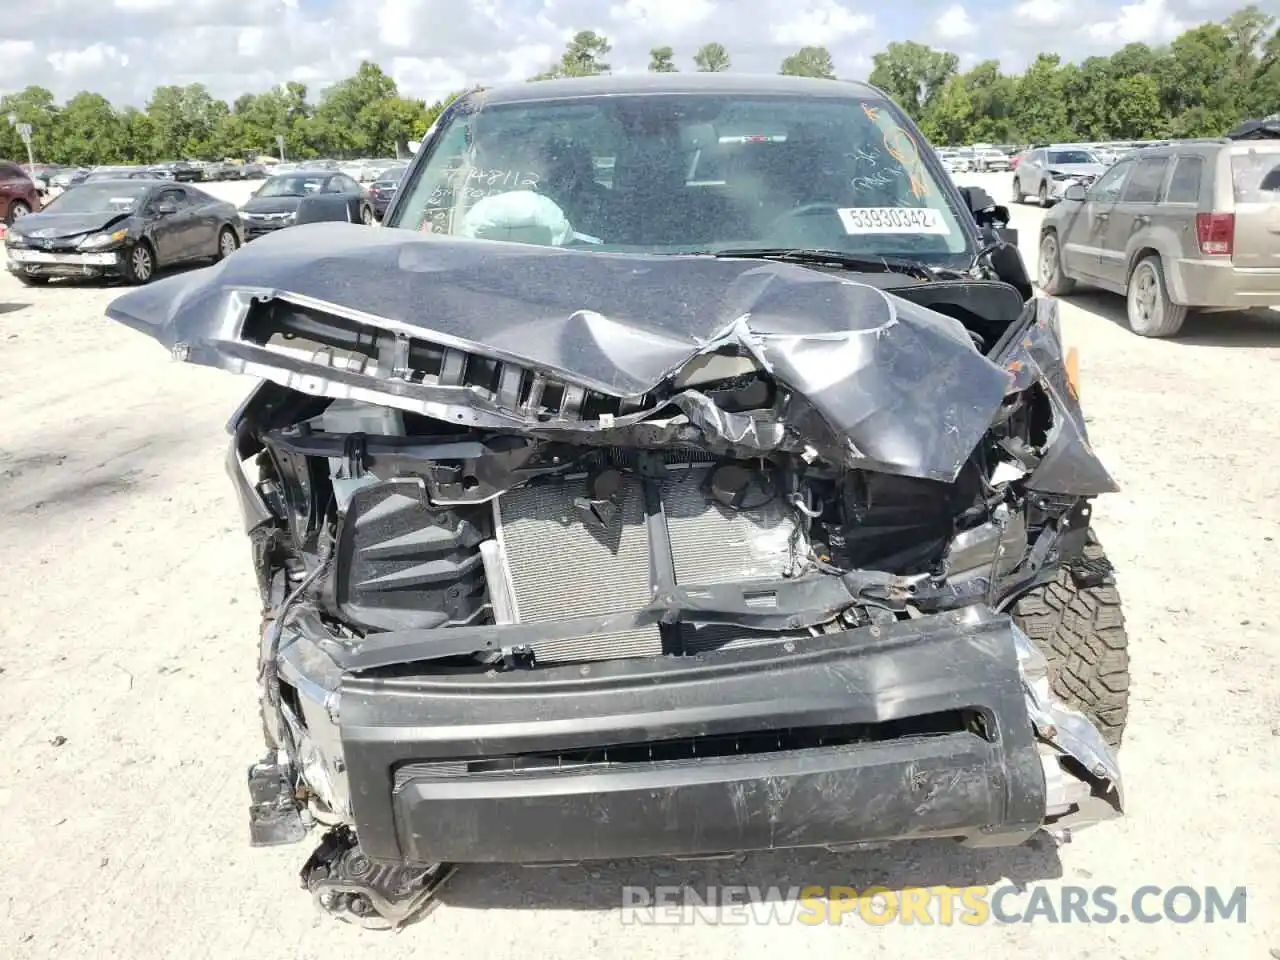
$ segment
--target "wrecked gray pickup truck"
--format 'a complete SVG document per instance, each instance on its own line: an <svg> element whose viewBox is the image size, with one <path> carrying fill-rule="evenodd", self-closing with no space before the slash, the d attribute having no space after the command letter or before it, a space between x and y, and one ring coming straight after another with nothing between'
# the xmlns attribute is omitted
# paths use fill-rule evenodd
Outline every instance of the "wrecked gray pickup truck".
<svg viewBox="0 0 1280 960"><path fill-rule="evenodd" d="M1089 446L1077 397L1065 369L1054 301L1029 298L993 273L984 234L949 181L931 180L932 202L951 219L953 268L921 255L866 256L864 248L708 246L674 251L599 237L557 245L460 237L423 202L464 204L430 179L459 177L452 126L469 125L462 149L485 143L505 104L492 90L480 104L464 98L418 155L381 229L325 222L280 231L206 270L160 281L115 300L108 315L157 339L178 359L262 378L230 422L229 470L239 495L262 596L261 700L268 756L250 769L251 839L259 844L300 841L316 823L326 830L302 877L326 911L372 926L396 926L417 912L456 864L702 856L785 847L851 848L868 842L949 837L974 845L1018 845L1043 828L1058 836L1122 812L1116 755L1127 707L1127 645L1112 570L1090 530L1092 499L1116 486ZM576 110L591 102L586 84L613 85L596 121L627 99L619 84L672 86L658 109L742 80L711 77L546 82L509 94L525 113L568 83ZM870 87L777 78L785 91L893 111ZM729 138L724 181L744 150L802 135L793 125L768 141ZM624 153L610 173L622 191ZM918 175L937 177L931 155Z"/></svg>

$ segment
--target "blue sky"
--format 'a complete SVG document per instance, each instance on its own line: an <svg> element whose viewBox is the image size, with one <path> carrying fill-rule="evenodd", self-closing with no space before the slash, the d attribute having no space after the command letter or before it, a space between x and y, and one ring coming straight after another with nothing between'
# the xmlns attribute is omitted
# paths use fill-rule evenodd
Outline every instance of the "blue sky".
<svg viewBox="0 0 1280 960"><path fill-rule="evenodd" d="M225 99L295 79L317 90L351 72L362 57L378 61L409 94L431 98L469 84L522 79L553 62L574 30L590 28L609 36L615 45L610 59L615 71L644 69L652 45L672 45L683 69L699 44L717 40L728 48L735 71L774 72L784 55L808 43L828 46L841 76L861 79L869 72L871 55L893 40L910 39L957 52L966 66L985 58L999 58L1008 69L1019 69L1038 52L1055 52L1070 60L1111 51L1129 42L1164 43L1191 24L1223 18L1243 0L922 0L897 4L864 0L33 0L19 16L7 13L0 48L0 94L35 82L49 87L62 99L84 88L102 92L118 103L141 105L158 84L201 82ZM1264 10L1280 15L1280 0L1260 0ZM0 0L0 8L17 5L18 0Z"/></svg>

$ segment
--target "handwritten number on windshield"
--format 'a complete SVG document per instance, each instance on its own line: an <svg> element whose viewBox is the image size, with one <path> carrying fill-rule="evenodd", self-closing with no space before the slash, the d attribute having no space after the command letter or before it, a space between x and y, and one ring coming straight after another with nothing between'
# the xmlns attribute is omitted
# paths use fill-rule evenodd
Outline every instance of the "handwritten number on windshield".
<svg viewBox="0 0 1280 960"><path fill-rule="evenodd" d="M540 179L538 174L527 171L504 169L489 169L466 167L451 171L447 181L437 186L428 198L428 205L438 205L443 203L451 191L458 197L474 201L481 199L495 192L502 192L508 189L536 190Z"/></svg>
<svg viewBox="0 0 1280 960"><path fill-rule="evenodd" d="M922 165L917 145L911 136L894 122L891 117L881 115L880 110L863 103L862 108L864 113L880 130L886 151L906 170L910 180L912 194L917 198L923 197L928 193L929 187L922 174Z"/></svg>

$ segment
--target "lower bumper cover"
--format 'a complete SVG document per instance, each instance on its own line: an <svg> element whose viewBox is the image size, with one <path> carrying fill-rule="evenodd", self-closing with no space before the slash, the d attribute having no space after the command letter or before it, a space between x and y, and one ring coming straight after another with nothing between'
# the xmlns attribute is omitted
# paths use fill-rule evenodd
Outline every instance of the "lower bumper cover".
<svg viewBox="0 0 1280 960"><path fill-rule="evenodd" d="M290 221L271 222L265 223L258 221L246 220L243 233L245 241L253 240L293 225Z"/></svg>
<svg viewBox="0 0 1280 960"><path fill-rule="evenodd" d="M965 612L692 658L654 658L481 675L383 678L348 674L342 685L340 726L356 827L364 850L374 858L415 862L555 862L662 855L693 856L739 851L949 836L984 845L1018 844L1039 828L1045 809L1046 784L1020 677L1012 623L1003 615L973 608ZM882 731L872 739L789 749L784 732L855 726ZM958 712L980 719L969 728L923 734L884 734L916 719ZM665 760L642 748L684 742L684 755ZM725 737L754 744L746 753L723 748ZM710 738L722 738L714 755L698 755Z"/></svg>
<svg viewBox="0 0 1280 960"><path fill-rule="evenodd" d="M9 261L6 266L9 272L15 275L48 278L81 278L118 277L123 273L120 264L45 263L31 264Z"/></svg>
<svg viewBox="0 0 1280 960"><path fill-rule="evenodd" d="M1175 261L1171 270L1166 271L1174 302L1195 307L1215 307L1239 309L1280 305L1280 269L1239 267L1231 263L1199 258L1188 258Z"/></svg>

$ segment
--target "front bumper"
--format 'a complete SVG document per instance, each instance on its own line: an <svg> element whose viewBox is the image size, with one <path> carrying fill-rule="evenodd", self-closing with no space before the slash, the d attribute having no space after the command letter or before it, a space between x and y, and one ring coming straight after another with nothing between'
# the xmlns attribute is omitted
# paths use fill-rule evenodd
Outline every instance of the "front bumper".
<svg viewBox="0 0 1280 960"><path fill-rule="evenodd" d="M1096 180L1097 176L1084 175L1076 177L1058 178L1048 180L1050 199L1059 200L1063 199L1067 188L1074 184L1078 184L1088 190Z"/></svg>
<svg viewBox="0 0 1280 960"><path fill-rule="evenodd" d="M7 250L6 267L11 274L37 277L58 278L68 277L91 278L106 276L119 276L122 271L123 259L121 250L89 252L49 252L12 248Z"/></svg>
<svg viewBox="0 0 1280 960"><path fill-rule="evenodd" d="M248 241L285 228L293 225L294 221L287 219L265 221L261 220L251 219L242 215L244 239Z"/></svg>
<svg viewBox="0 0 1280 960"><path fill-rule="evenodd" d="M976 606L961 612L687 658L636 659L503 672L391 677L330 669L327 680L314 671L316 647L295 635L281 650L281 678L296 687L304 716L289 724L301 738L302 767L326 794L340 793L366 853L377 859L407 862L563 862L662 855L695 857L739 851L945 837L982 845L1019 844L1066 806L1060 753L1035 735L1046 722L1027 691L1019 633L1007 617ZM1118 772L1100 737L1093 738L1088 766L1107 769L1109 786L1090 785L1085 792L1111 793L1107 817L1120 811Z"/></svg>

